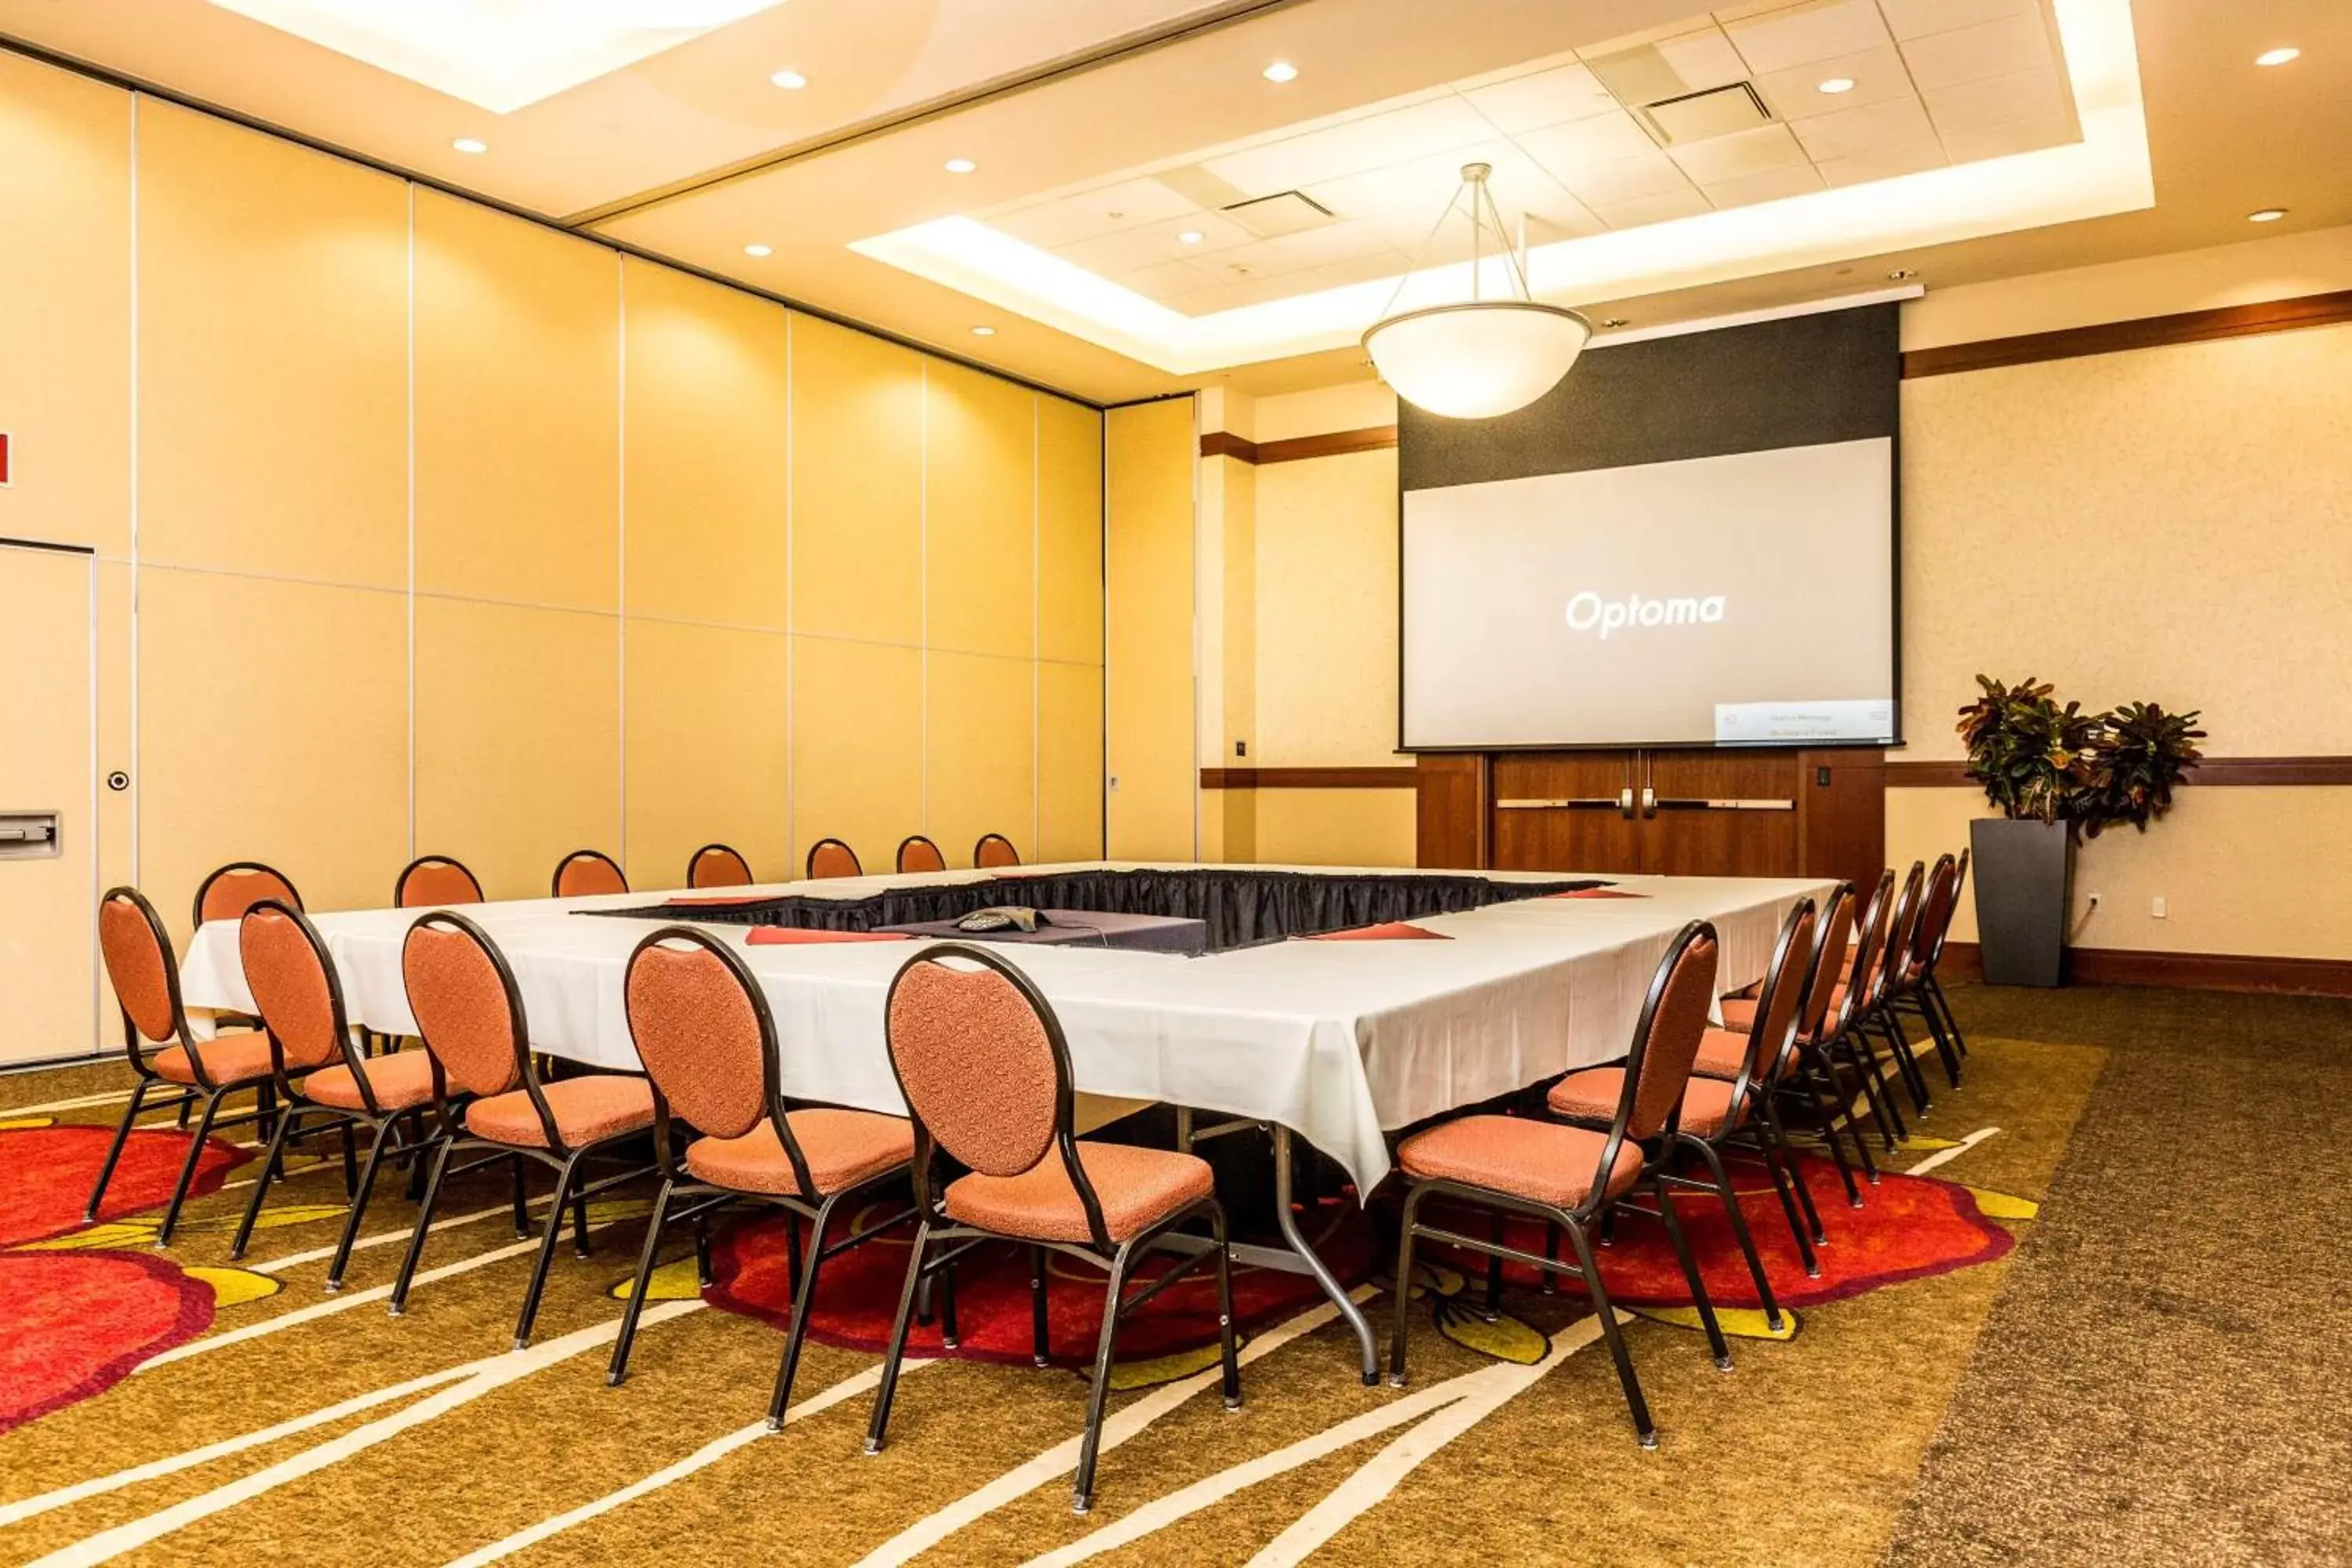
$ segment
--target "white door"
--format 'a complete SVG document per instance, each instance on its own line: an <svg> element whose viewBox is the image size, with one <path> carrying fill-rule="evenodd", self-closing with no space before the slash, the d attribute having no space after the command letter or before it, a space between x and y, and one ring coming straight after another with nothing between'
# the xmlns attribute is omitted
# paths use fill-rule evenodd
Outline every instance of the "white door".
<svg viewBox="0 0 2352 1568"><path fill-rule="evenodd" d="M88 553L0 542L0 1064L87 1055L97 1049L96 1006L93 677L95 559Z"/></svg>

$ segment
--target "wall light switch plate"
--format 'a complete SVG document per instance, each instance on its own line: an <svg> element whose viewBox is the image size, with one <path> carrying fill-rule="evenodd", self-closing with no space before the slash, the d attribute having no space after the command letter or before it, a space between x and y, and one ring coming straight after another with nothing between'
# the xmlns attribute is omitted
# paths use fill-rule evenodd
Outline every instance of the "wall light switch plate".
<svg viewBox="0 0 2352 1568"><path fill-rule="evenodd" d="M2157 896L2152 900L2151 914L2153 918L2160 920L2168 918L2168 901L2164 896Z"/></svg>

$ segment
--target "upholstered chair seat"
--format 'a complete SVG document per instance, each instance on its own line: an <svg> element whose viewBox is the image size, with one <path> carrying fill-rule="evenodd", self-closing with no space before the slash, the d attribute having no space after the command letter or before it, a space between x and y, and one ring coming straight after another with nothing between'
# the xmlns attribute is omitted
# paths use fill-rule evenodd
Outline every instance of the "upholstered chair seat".
<svg viewBox="0 0 2352 1568"><path fill-rule="evenodd" d="M1623 1092L1624 1069L1620 1067L1602 1067L1573 1073L1551 1087L1546 1100L1553 1113L1574 1120L1597 1123L1604 1127L1612 1120ZM1693 1078L1685 1088L1681 1103L1679 1124L1682 1131L1700 1136L1713 1136L1724 1131L1729 1115L1733 1085L1727 1079L1738 1074L1737 1061L1725 1079Z"/></svg>
<svg viewBox="0 0 2352 1568"><path fill-rule="evenodd" d="M420 1049L371 1058L367 1064L368 1086L373 1092L378 1109L385 1112L402 1111L428 1104L434 1100L431 1058ZM303 1096L324 1105L353 1111L366 1111L367 1106L352 1070L347 1066L334 1066L313 1072L302 1082Z"/></svg>
<svg viewBox="0 0 2352 1568"><path fill-rule="evenodd" d="M630 1131L650 1128L655 1115L651 1088L646 1079L633 1076L594 1075L546 1082L541 1089L563 1144L577 1150ZM465 1110L465 1129L474 1136L510 1146L547 1148L545 1131L528 1091L520 1089L472 1102Z"/></svg>
<svg viewBox="0 0 2352 1568"><path fill-rule="evenodd" d="M786 1112L793 1134L799 1145L817 1195L826 1195L854 1188L907 1163L914 1153L912 1125L903 1118L845 1109L819 1108ZM688 1146L683 1161L691 1175L718 1186L750 1193L798 1194L802 1188L773 1122L763 1120L744 1136L699 1138Z"/></svg>
<svg viewBox="0 0 2352 1568"><path fill-rule="evenodd" d="M205 1075L216 1085L240 1085L270 1079L274 1072L274 1062L266 1033L235 1033L194 1046ZM155 1055L151 1064L157 1076L176 1084L194 1085L198 1081L186 1047L175 1045Z"/></svg>
<svg viewBox="0 0 2352 1568"><path fill-rule="evenodd" d="M1612 1164L1606 1194L1595 1194L1591 1188L1607 1135L1582 1128L1505 1116L1475 1115L1447 1122L1408 1139L1398 1150L1398 1163L1412 1177L1458 1182L1564 1208L1579 1208L1599 1195L1613 1196L1631 1188L1643 1172L1643 1151L1636 1139L1622 1140Z"/></svg>
<svg viewBox="0 0 2352 1568"><path fill-rule="evenodd" d="M1694 1064L1694 1074L1726 1081L1736 1079L1745 1060L1750 1041L1750 1025L1742 1025L1735 1028L1707 1029L1702 1037L1701 1047Z"/></svg>
<svg viewBox="0 0 2352 1568"><path fill-rule="evenodd" d="M1172 1213L1211 1195L1213 1185L1211 1168L1198 1157L1169 1151L1080 1141L1076 1146L1081 1166L1097 1194L1107 1233L1113 1241L1124 1241ZM994 1176L974 1172L949 1184L943 1194L945 1211L954 1220L1003 1235L1044 1240L1087 1241L1091 1237L1083 1205L1057 1151L1051 1151L1034 1166L1014 1176Z"/></svg>

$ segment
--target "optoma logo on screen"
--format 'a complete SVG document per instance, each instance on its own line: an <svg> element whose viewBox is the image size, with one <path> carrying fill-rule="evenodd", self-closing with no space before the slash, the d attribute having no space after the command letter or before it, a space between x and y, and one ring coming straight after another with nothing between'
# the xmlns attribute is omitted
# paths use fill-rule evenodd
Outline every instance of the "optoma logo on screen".
<svg viewBox="0 0 2352 1568"><path fill-rule="evenodd" d="M1613 632L1629 628L1720 624L1727 617L1727 595L1688 596L1652 599L1631 594L1621 601L1603 599L1600 594L1588 590L1573 595L1566 605L1566 623L1572 631L1597 631L1603 641Z"/></svg>

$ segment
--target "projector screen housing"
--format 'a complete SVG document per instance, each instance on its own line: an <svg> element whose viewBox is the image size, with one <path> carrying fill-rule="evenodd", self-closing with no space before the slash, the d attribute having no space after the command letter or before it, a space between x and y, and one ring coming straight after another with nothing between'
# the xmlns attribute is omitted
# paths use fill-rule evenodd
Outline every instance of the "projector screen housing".
<svg viewBox="0 0 2352 1568"><path fill-rule="evenodd" d="M1590 351L1562 384L1519 414L1474 424L1400 409L1400 749L1409 751L1568 750L1580 748L1900 745L1895 308L1886 304Z"/></svg>

